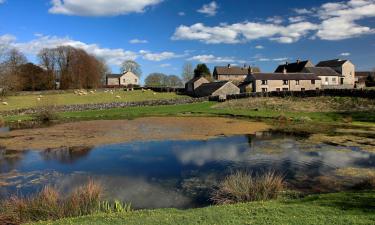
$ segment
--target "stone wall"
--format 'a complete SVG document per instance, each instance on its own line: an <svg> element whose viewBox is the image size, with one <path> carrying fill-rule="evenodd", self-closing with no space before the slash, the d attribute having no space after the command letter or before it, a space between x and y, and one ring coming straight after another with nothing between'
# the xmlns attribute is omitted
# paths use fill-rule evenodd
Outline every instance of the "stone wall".
<svg viewBox="0 0 375 225"><path fill-rule="evenodd" d="M309 97L327 96L346 97L357 97L375 99L375 90L350 89L326 89L324 90L319 90L297 91L290 91L272 92L268 92L264 93L260 92L252 93L243 93L235 95L228 95L226 99L228 100L235 99L247 98L256 97L302 97L300 98ZM219 101L219 97L210 97L209 100L212 101Z"/></svg>
<svg viewBox="0 0 375 225"><path fill-rule="evenodd" d="M195 103L201 102L208 101L208 97L204 98L186 98L178 99L156 100L151 101L133 102L117 102L109 103L87 104L69 105L55 106L53 109L58 112L71 112L91 110L102 110L118 108L136 107L145 106L154 106L171 105L175 105ZM0 112L0 115L4 116L15 115L25 115L34 114L40 112L44 108L32 108L30 109L23 109L7 111Z"/></svg>

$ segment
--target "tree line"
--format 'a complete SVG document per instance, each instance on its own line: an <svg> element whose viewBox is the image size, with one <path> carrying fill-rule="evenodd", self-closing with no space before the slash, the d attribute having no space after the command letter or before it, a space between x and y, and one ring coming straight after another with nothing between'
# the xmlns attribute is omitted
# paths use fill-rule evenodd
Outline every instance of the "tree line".
<svg viewBox="0 0 375 225"><path fill-rule="evenodd" d="M102 59L101 60L83 50L68 46L61 46L54 48L46 48L41 50L37 55L38 65L28 62L26 56L17 49L13 49L7 50L3 49L0 53L0 89L7 91L32 91L49 90L58 88L63 89L89 89L101 86L103 79L108 70L108 68Z"/></svg>

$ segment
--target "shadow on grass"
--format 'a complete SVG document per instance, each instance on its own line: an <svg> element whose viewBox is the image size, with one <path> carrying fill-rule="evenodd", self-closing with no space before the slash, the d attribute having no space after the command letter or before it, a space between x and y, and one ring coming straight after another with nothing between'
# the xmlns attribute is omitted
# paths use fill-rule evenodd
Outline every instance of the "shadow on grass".
<svg viewBox="0 0 375 225"><path fill-rule="evenodd" d="M375 212L375 191L363 191L359 192L346 192L330 194L322 195L313 195L297 201L306 204L311 204L315 205L332 207L337 208L344 210L352 210L371 211Z"/></svg>

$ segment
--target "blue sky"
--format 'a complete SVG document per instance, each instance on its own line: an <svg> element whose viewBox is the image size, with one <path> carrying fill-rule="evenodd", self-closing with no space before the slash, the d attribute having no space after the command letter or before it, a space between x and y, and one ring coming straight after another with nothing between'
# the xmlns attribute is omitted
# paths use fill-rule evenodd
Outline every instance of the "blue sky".
<svg viewBox="0 0 375 225"><path fill-rule="evenodd" d="M168 74L181 74L182 66L185 62L198 63L207 63L212 69L215 65L238 64L255 65L261 67L262 71L273 71L278 64L299 59L311 59L315 64L320 60L335 58L347 58L353 61L359 70L367 70L375 67L375 0L352 0L348 1L322 0L311 1L289 0L284 1L258 0L240 0L236 1L226 0L114 0L110 1L90 0L0 0L0 44L16 47L27 54L29 60L35 61L35 55L41 48L62 45L70 45L83 48L89 52L105 59L114 72L118 72L118 66L124 59L134 59L142 65L144 79L150 72L162 72Z"/></svg>

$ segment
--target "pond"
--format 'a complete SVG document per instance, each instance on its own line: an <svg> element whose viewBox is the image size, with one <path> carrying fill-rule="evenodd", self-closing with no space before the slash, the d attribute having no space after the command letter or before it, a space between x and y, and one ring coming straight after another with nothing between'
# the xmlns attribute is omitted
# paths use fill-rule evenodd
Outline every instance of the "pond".
<svg viewBox="0 0 375 225"><path fill-rule="evenodd" d="M375 155L356 148L341 147L324 144L310 144L305 138L265 132L259 132L255 135L224 136L206 140L200 140L133 142L100 146L93 148L50 149L45 151L18 151L0 150L0 196L3 198L15 193L30 194L41 189L46 184L54 185L63 191L67 191L92 179L101 182L105 189L107 199L117 199L132 203L135 208L155 208L168 207L185 208L205 206L210 203L209 198L213 187L227 175L236 170L246 170L260 173L269 170L273 170L284 175L290 188L311 192L332 191L350 186L353 180L340 177L335 173L338 169L354 167L358 168L375 169Z"/></svg>

